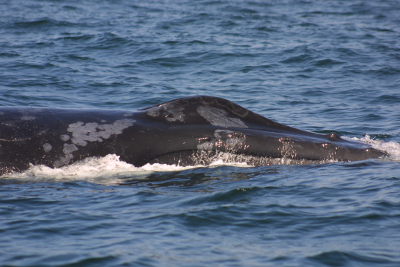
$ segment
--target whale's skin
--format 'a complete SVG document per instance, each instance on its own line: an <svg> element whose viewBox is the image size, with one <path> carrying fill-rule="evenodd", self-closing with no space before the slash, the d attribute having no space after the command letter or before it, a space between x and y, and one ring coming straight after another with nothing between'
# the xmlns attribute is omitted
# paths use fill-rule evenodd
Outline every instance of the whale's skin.
<svg viewBox="0 0 400 267"><path fill-rule="evenodd" d="M283 159L299 163L321 163L331 161L355 161L383 157L384 153L361 143L344 140L334 133L325 135L304 131L277 123L225 99L208 96L193 96L174 100L135 111L117 110L95 110L18 107L0 107L0 174L26 170L31 165L44 165L54 168L64 166L89 157L100 157L115 153L122 160L135 166L142 166L148 163L159 163L185 165L208 164L218 156L223 155L229 161L241 161L255 166L279 163Z"/></svg>

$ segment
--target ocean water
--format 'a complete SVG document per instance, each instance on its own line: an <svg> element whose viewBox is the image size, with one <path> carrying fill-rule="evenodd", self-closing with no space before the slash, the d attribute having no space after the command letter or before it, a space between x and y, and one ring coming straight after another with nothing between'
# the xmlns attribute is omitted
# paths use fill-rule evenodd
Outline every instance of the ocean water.
<svg viewBox="0 0 400 267"><path fill-rule="evenodd" d="M23 173L14 173L0 177L0 266L306 266L400 266L400 16L400 1L381 0L361 1L290 0L286 1L177 1L84 1L14 0L0 2L0 106L30 106L72 108L136 109L191 95L211 95L228 99L275 121L304 130L322 133L335 132L343 137L370 144L390 155L384 159L304 165L283 165L255 167L217 162L209 166L178 167L154 164L138 168L121 161L115 155L89 159L57 170L35 165Z"/></svg>

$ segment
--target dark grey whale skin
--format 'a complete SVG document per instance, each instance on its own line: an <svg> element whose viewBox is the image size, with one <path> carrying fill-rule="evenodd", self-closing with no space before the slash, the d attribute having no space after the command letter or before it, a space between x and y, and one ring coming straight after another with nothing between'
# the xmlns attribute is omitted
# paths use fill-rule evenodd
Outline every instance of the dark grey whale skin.
<svg viewBox="0 0 400 267"><path fill-rule="evenodd" d="M207 162L205 158L221 152L251 158L254 165L263 165L265 161L259 159L282 158L320 162L324 160L347 161L355 161L381 157L385 154L366 145L341 139L335 134L323 135L304 131L277 123L222 98L207 96L195 96L175 100L142 109L136 112L116 110L86 110L20 107L0 107L0 174L26 170L31 164L36 165L42 164L51 167L61 167L89 157L100 157L115 153L122 160L135 166L141 166L147 163L159 163L188 165Z"/></svg>

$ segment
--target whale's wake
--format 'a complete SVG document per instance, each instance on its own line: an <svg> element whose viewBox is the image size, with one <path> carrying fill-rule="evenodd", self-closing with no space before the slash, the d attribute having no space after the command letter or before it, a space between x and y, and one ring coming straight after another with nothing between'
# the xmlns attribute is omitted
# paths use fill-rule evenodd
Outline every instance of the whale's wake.
<svg viewBox="0 0 400 267"><path fill-rule="evenodd" d="M238 155L220 152L222 153L213 154L204 164L200 164L200 159L198 165L190 166L185 166L161 164L147 164L141 167L136 167L119 159L119 156L112 154L102 157L93 157L85 159L76 163L58 168L52 168L42 165L31 165L29 169L23 172L16 172L4 175L0 178L10 181L21 182L57 182L80 181L85 181L98 184L109 185L121 184L126 179L133 179L137 180L146 179L149 174L156 172L168 172L181 171L194 168L211 167L225 165L241 167L254 167L251 163L251 157L243 155ZM370 145L374 148L387 153L390 156L378 160L400 162L400 144L395 142L387 142L380 140L374 140L367 135L362 138L347 138ZM264 158L264 165L302 165L316 163L311 161L303 160L295 160L287 158ZM330 160L316 162L319 164L324 163L335 162Z"/></svg>

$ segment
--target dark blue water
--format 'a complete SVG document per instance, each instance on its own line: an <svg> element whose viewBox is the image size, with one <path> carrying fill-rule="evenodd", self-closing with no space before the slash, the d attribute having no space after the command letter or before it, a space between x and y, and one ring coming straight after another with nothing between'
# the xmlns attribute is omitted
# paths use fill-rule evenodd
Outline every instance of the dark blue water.
<svg viewBox="0 0 400 267"><path fill-rule="evenodd" d="M181 97L203 94L226 98L266 117L300 129L323 133L332 132L367 143L390 154L387 159L310 165L284 165L257 167L215 164L209 167L185 168L158 165L136 168L112 157L93 159L60 169L35 166L23 173L0 177L0 266L400 266L400 1L294 1L53 1L15 0L0 2L0 105L80 108L135 109Z"/></svg>

